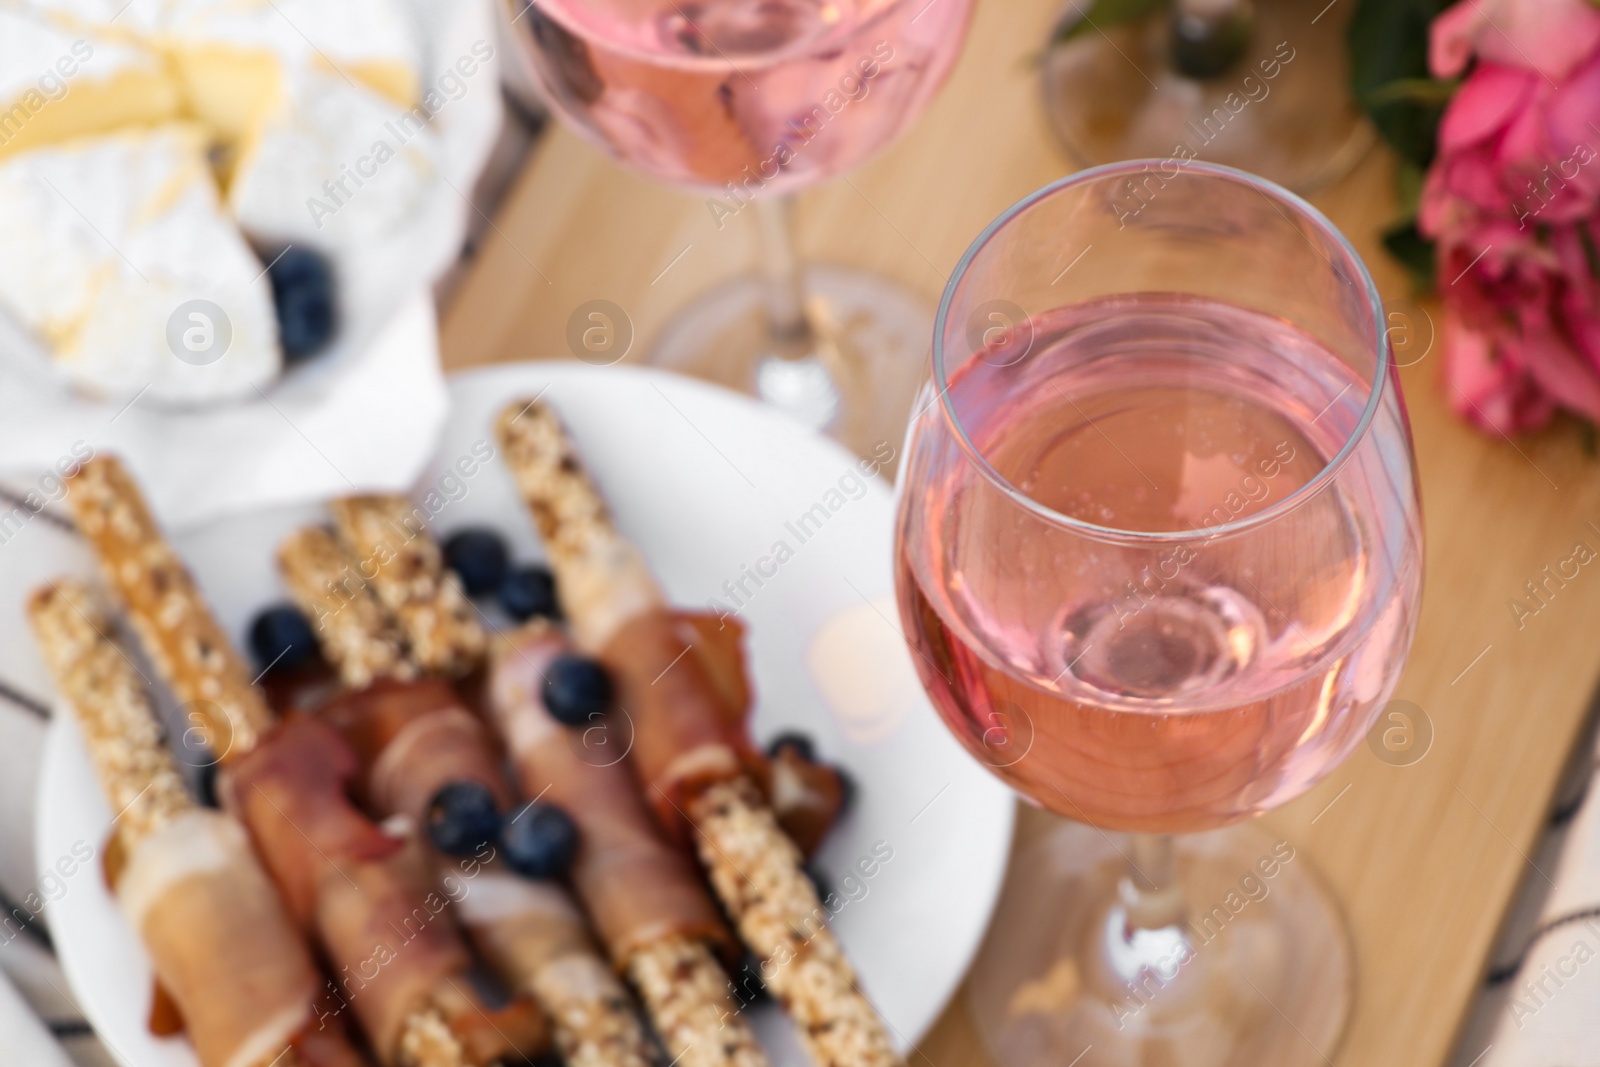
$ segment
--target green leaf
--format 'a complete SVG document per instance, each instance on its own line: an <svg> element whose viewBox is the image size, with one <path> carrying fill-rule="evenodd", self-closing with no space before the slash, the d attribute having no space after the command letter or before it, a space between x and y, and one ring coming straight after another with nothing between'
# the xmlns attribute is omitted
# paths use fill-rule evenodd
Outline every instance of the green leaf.
<svg viewBox="0 0 1600 1067"><path fill-rule="evenodd" d="M1422 167L1402 159L1396 168L1395 177L1396 199L1404 218L1412 219L1416 216L1426 175L1426 171Z"/></svg>
<svg viewBox="0 0 1600 1067"><path fill-rule="evenodd" d="M1419 232L1414 219L1407 219L1386 229L1381 238L1386 251L1405 267L1410 275L1415 289L1419 292L1431 292L1435 284L1436 268L1434 243Z"/></svg>
<svg viewBox="0 0 1600 1067"><path fill-rule="evenodd" d="M1423 106L1442 106L1448 103L1460 84L1458 80L1439 80L1428 78L1402 78L1379 87L1360 100L1367 109L1398 103L1410 103ZM1592 0L1599 5L1600 0Z"/></svg>
<svg viewBox="0 0 1600 1067"><path fill-rule="evenodd" d="M1423 168L1431 161L1435 149L1437 125L1448 97L1444 86L1423 88L1430 81L1427 65L1429 24L1451 0L1359 0L1346 33L1351 57L1350 84L1354 98L1363 105L1378 131L1402 158Z"/></svg>
<svg viewBox="0 0 1600 1067"><path fill-rule="evenodd" d="M1052 47L1066 42L1082 34L1120 24L1139 20L1169 5L1172 0L1094 0L1085 7L1086 0L1073 0L1057 25L1050 42Z"/></svg>

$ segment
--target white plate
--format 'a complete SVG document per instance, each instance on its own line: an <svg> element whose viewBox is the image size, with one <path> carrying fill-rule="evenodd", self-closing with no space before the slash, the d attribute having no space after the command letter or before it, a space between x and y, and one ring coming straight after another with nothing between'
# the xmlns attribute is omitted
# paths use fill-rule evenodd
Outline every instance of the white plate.
<svg viewBox="0 0 1600 1067"><path fill-rule="evenodd" d="M499 462L460 462L490 441L491 417L510 399L542 393L567 419L625 532L639 543L672 599L682 606L737 605L724 586L760 569L762 586L745 577L743 605L757 695L753 733L761 741L788 727L812 733L826 757L844 763L860 785L857 806L830 837L818 866L848 902L833 924L903 1048L923 1035L959 982L982 935L1004 874L1013 817L1012 796L951 740L922 695L897 628L891 575L892 497L886 482L861 476L860 460L765 408L726 391L658 371L546 364L487 369L451 380L452 409L436 459L415 489L420 502L437 492L436 531L484 523L505 533L519 560L538 558L538 542ZM175 1067L194 1063L182 1040L157 1041L144 1030L150 987L147 959L95 872L72 875L49 913L59 956L89 1019L130 1067ZM320 514L312 507L230 519L175 538L226 626L239 639L253 612L282 596L271 562L273 546L289 529ZM103 840L111 818L70 715L59 713L50 730L41 776L37 841L40 870ZM805 1064L782 1015L766 1007L754 1021L777 1063ZM24 568L35 582L50 576L31 563L84 561L35 537ZM850 871L876 849L893 855L868 878Z"/></svg>
<svg viewBox="0 0 1600 1067"><path fill-rule="evenodd" d="M441 143L441 172L420 212L392 237L335 255L340 294L341 333L328 350L286 373L257 399L193 409L163 408L144 400L99 402L74 394L58 377L38 344L8 323L0 323L0 369L8 384L0 393L0 470L19 474L7 481L23 487L70 452L75 440L122 453L143 479L157 513L174 526L186 526L227 514L325 497L355 484L370 490L399 490L415 478L446 412L430 286L458 258L467 230L469 198L498 132L502 114L494 0L408 0L425 50L422 85L433 89L444 71L485 44L497 50L493 59L476 70L458 99L450 99L429 124Z"/></svg>

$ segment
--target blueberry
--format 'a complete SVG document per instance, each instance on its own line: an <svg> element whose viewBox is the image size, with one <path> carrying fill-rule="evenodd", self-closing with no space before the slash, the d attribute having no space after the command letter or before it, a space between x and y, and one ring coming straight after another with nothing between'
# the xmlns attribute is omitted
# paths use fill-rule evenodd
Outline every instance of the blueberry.
<svg viewBox="0 0 1600 1067"><path fill-rule="evenodd" d="M270 607L257 614L249 629L249 641L259 669L281 671L305 665L317 655L317 643L312 627L304 615L292 605L284 604Z"/></svg>
<svg viewBox="0 0 1600 1067"><path fill-rule="evenodd" d="M446 539L442 547L446 564L457 573L468 595L478 596L496 590L504 580L508 564L508 553L504 541L498 533L488 528L475 527L459 530Z"/></svg>
<svg viewBox="0 0 1600 1067"><path fill-rule="evenodd" d="M582 656L567 654L556 658L547 669L543 689L543 700L547 710L557 721L570 726L583 725L609 710L613 695L611 679L603 666L595 660Z"/></svg>
<svg viewBox="0 0 1600 1067"><path fill-rule="evenodd" d="M570 816L558 806L548 803L533 803L501 828L500 838L508 864L516 871L530 878L549 879L563 877L575 857L579 842L578 830Z"/></svg>
<svg viewBox="0 0 1600 1067"><path fill-rule="evenodd" d="M560 615L553 576L547 567L535 564L515 568L506 574L499 587L499 601L508 615L520 622L538 616L558 620Z"/></svg>
<svg viewBox="0 0 1600 1067"><path fill-rule="evenodd" d="M457 781L444 786L435 794L428 809L427 824L428 836L435 847L445 854L460 857L472 856L499 834L501 821L493 795L487 787L477 781Z"/></svg>
<svg viewBox="0 0 1600 1067"><path fill-rule="evenodd" d="M329 261L321 254L309 249L290 246L268 268L278 322L279 337L286 363L292 364L308 358L328 345L337 331L338 319L333 272Z"/></svg>
<svg viewBox="0 0 1600 1067"><path fill-rule="evenodd" d="M817 762L815 744L811 737L798 731L786 731L777 735L769 742L767 750L769 756L775 758L784 748L793 748L803 761L810 763Z"/></svg>

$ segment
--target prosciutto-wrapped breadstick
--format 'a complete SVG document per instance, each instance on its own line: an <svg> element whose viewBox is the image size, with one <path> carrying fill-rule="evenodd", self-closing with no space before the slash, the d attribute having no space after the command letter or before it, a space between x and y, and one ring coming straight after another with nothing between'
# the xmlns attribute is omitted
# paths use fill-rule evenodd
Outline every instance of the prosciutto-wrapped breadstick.
<svg viewBox="0 0 1600 1067"><path fill-rule="evenodd" d="M509 984L534 996L552 1020L557 1047L570 1067L651 1067L653 1053L624 988L590 941L585 920L563 889L551 883L537 883L506 872L487 846L470 859L472 890L462 898L458 915L480 953ZM479 719L461 706L448 682L432 678L409 683L382 679L367 687L338 694L317 712L348 739L362 758L361 788L370 811L381 817L403 816L417 826L426 825L433 800L444 788L472 782L485 788L503 812L511 800L498 757ZM296 531L280 548L279 566L295 602L314 613L325 589L337 583L347 564L328 532L316 527ZM341 668L346 657L372 663L379 655L362 650L360 629L351 620L366 620L368 641L387 648L390 638L385 609L374 600L336 625L326 615L317 631L326 656ZM414 584L446 589L436 551L416 553L422 571L411 576ZM472 663L459 658L448 665L453 670L471 669ZM448 867L449 857L439 856L440 868ZM433 543L423 531L417 539Z"/></svg>
<svg viewBox="0 0 1600 1067"><path fill-rule="evenodd" d="M363 1062L338 1027L321 1028L312 1009L324 987L306 946L249 845L248 836L232 817L199 807L186 792L172 756L163 745L154 707L128 656L108 634L114 627L101 602L85 584L63 579L32 594L28 614L50 670L79 723L103 791L116 812L110 845L116 897L149 951L158 981L179 1009L199 1061L205 1067L356 1067Z"/></svg>
<svg viewBox="0 0 1600 1067"><path fill-rule="evenodd" d="M401 1067L476 1067L537 1050L544 1039L543 1022L525 1000L497 1012L487 1006L469 981L470 955L444 910L451 902L440 894L419 845L383 832L353 806L345 792L357 760L339 735L324 724L296 717L275 725L274 716L200 595L194 581L156 525L131 478L115 459L99 456L79 468L69 499L78 523L167 685L205 728L225 773L220 786L230 809L238 813L294 917L315 933L334 973L340 1006L349 1005L383 1064Z"/></svg>
<svg viewBox="0 0 1600 1067"><path fill-rule="evenodd" d="M762 960L762 979L795 1021L807 1050L818 1064L874 1067L901 1064L885 1025L859 988L858 978L832 931L796 847L784 833L746 770L746 743L733 728L700 655L691 655L696 629L672 613L637 549L616 530L607 508L554 411L538 401L516 401L497 418L496 432L504 458L541 534L580 647L602 658L618 683L618 705L632 715L636 740L629 758L644 789L673 825L688 823L714 890L733 918L746 945Z"/></svg>
<svg viewBox="0 0 1600 1067"><path fill-rule="evenodd" d="M559 749L540 746L537 765L514 751L526 796L546 797L570 813L579 826L581 844L570 877L615 961L635 985L671 1057L683 1067L762 1067L766 1058L729 996L730 983L710 948L732 940L692 864L684 854L662 839L639 800L627 769L619 763L600 767L586 766L562 739ZM452 779L485 781L499 799L502 788L485 745L476 770L469 755L477 742L465 719L456 717L449 731L457 743L444 743L441 728L434 728L432 770L404 774L384 773L388 755L376 760L374 777L377 791L394 792L384 781L405 781L406 803L421 811L438 786ZM510 721L524 723L517 737L527 737L527 723L549 723L548 742L566 735L537 705L537 682L542 680L542 664L566 645L554 631L535 630L544 637L525 645L522 635L501 643L500 667L495 673ZM396 700L377 689L344 698L357 706ZM298 577L290 576L291 588L315 578L302 566ZM339 719L354 718L336 704L327 713ZM419 718L405 732L421 731L426 720ZM284 558L286 575L298 561ZM303 530L295 538L315 537Z"/></svg>
<svg viewBox="0 0 1600 1067"><path fill-rule="evenodd" d="M555 658L570 649L562 634L536 620L496 647L487 701L511 752L524 794L546 797L571 813L580 830L580 846L569 877L609 949L640 993L669 1052L683 1065L761 1065L767 1059L729 996L730 983L711 947L726 944L728 933L690 858L663 838L639 798L619 745L614 756L602 746L585 747L583 729L564 727L549 715L540 696L546 673Z"/></svg>
<svg viewBox="0 0 1600 1067"><path fill-rule="evenodd" d="M464 674L482 659L486 637L455 575L443 569L440 550L415 507L403 497L390 495L341 497L330 504L340 539L378 599L397 620L407 642L408 658L419 670L450 675Z"/></svg>

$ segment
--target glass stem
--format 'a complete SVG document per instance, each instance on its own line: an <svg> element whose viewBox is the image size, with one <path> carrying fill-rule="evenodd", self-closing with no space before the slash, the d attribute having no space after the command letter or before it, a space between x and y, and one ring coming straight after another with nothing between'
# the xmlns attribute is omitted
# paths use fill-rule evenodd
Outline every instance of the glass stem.
<svg viewBox="0 0 1600 1067"><path fill-rule="evenodd" d="M1178 926L1185 918L1185 903L1177 877L1174 839L1171 835L1151 834L1134 834L1130 839L1127 876L1123 880L1120 890L1129 925L1135 929L1156 930Z"/></svg>
<svg viewBox="0 0 1600 1067"><path fill-rule="evenodd" d="M793 238L793 195L757 198L755 202L761 242L759 268L765 290L768 327L775 344L776 353L787 358L800 358L809 354L812 330L806 314L803 269Z"/></svg>

